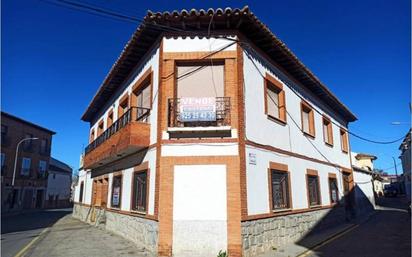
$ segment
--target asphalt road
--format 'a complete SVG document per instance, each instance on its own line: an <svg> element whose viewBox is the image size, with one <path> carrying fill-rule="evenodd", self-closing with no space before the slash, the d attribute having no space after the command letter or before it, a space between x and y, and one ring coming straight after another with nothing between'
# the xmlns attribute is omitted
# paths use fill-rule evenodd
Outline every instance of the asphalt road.
<svg viewBox="0 0 412 257"><path fill-rule="evenodd" d="M63 217L71 213L72 209L68 209L43 210L6 217L1 217L1 257L13 257L22 249L41 233L45 229L50 226Z"/></svg>
<svg viewBox="0 0 412 257"><path fill-rule="evenodd" d="M345 257L349 256L354 257L411 257L411 218L406 210L406 203L405 199L393 198L380 199L381 206L375 215L363 224L340 237L332 241L313 251L312 255L306 255L312 257Z"/></svg>

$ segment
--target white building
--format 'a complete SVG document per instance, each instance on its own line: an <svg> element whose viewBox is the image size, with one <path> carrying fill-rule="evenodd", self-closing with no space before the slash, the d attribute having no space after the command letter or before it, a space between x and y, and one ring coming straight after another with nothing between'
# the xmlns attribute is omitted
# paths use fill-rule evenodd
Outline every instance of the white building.
<svg viewBox="0 0 412 257"><path fill-rule="evenodd" d="M74 216L89 222L104 222L106 228L127 238L160 256L216 256L220 250L227 251L230 256L253 256L260 252L298 240L309 231L340 224L353 216L353 177L348 136L348 124L357 118L296 57L247 7L241 9L209 10L156 13L149 12L128 43L81 118L90 124L90 144L85 150L84 162L75 195Z"/></svg>
<svg viewBox="0 0 412 257"><path fill-rule="evenodd" d="M50 160L48 174L48 181L46 195L46 200L45 205L49 208L59 208L68 207L71 205L70 200L71 192L72 168L66 164L56 159L52 158Z"/></svg>

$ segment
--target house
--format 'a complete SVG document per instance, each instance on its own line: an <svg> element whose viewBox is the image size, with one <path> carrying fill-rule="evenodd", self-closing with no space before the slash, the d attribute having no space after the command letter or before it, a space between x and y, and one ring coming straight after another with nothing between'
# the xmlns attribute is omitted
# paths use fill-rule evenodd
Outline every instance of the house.
<svg viewBox="0 0 412 257"><path fill-rule="evenodd" d="M399 147L399 149L401 152L400 157L402 164L403 173L402 180L404 187L404 191L406 195L410 198L411 196L411 130L409 130L404 139Z"/></svg>
<svg viewBox="0 0 412 257"><path fill-rule="evenodd" d="M72 172L72 168L68 165L54 158L51 158L49 165L48 179L46 195L46 204L47 208L63 208L70 207L71 203L70 201L71 191Z"/></svg>
<svg viewBox="0 0 412 257"><path fill-rule="evenodd" d="M355 188L356 210L359 216L363 216L369 214L373 212L376 206L375 201L375 197L379 195L383 195L382 179L378 174L374 173L373 161L377 159L377 157L373 155L363 153L359 153L351 152L352 159L353 177Z"/></svg>
<svg viewBox="0 0 412 257"><path fill-rule="evenodd" d="M254 256L261 252L301 239L307 232L343 223L354 216L353 190L354 186L347 125L357 119L354 115L248 8L239 9L186 10L160 13L148 12L106 77L81 118L90 124L89 144L85 149L83 165L75 191L73 216L92 223L97 223L160 256L216 256L221 249L231 256Z"/></svg>
<svg viewBox="0 0 412 257"><path fill-rule="evenodd" d="M25 209L43 208L47 186L47 175L49 167L52 138L55 132L28 121L5 112L1 112L1 187L2 199L1 206L2 213L18 211Z"/></svg>

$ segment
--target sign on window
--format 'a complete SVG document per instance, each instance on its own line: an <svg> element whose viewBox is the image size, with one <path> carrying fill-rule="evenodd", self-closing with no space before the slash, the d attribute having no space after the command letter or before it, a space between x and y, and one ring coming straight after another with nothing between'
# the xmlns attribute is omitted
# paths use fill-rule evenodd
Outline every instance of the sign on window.
<svg viewBox="0 0 412 257"><path fill-rule="evenodd" d="M216 121L216 103L215 98L211 97L197 98L188 97L190 98L181 98L179 105L179 117L180 121L185 122L208 121Z"/></svg>
<svg viewBox="0 0 412 257"><path fill-rule="evenodd" d="M113 189L113 193L112 204L113 206L117 206L119 205L120 197L120 187L114 187Z"/></svg>

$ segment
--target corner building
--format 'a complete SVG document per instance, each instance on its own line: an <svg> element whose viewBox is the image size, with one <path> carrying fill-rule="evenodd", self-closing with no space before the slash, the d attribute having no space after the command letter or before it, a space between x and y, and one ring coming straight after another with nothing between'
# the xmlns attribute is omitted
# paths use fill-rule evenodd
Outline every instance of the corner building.
<svg viewBox="0 0 412 257"><path fill-rule="evenodd" d="M353 186L348 131L348 123L357 119L248 8L239 9L193 10L158 13L148 12L98 90L81 119L90 123L90 143L85 150L81 175L75 194L74 216L89 222L101 222L106 228L119 234L159 256L216 256L221 249L231 256L254 256L275 247L299 240L310 231L329 227L346 221L353 217L353 206L351 194Z"/></svg>

